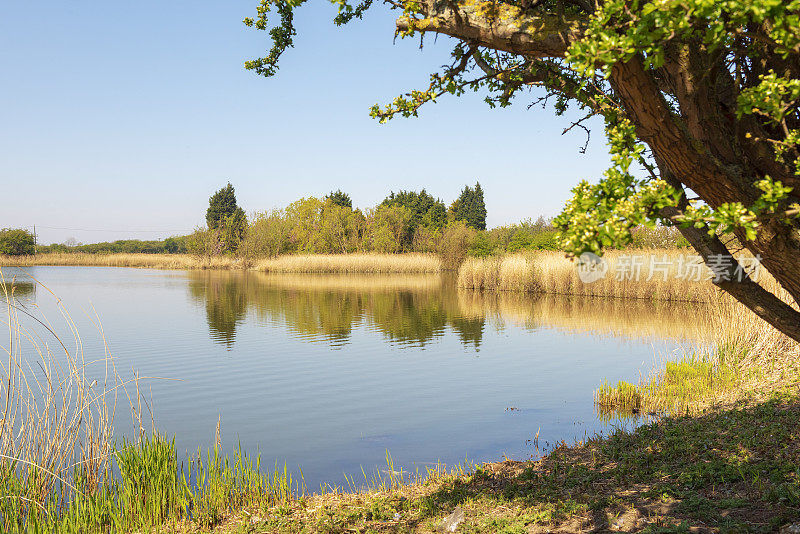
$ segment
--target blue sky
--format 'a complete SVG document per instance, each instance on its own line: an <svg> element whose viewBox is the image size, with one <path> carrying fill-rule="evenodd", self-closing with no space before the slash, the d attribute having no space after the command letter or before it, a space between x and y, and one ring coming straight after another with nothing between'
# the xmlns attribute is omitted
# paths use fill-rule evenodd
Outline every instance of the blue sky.
<svg viewBox="0 0 800 534"><path fill-rule="evenodd" d="M503 110L489 110L480 96L450 97L423 109L418 119L397 119L383 126L367 116L370 105L388 102L399 93L426 86L428 75L448 60L449 38L427 39L421 52L418 39L393 42L394 16L380 5L363 20L338 29L330 22L335 10L326 0L313 0L298 13L298 44L284 56L279 76L267 80L243 69L243 61L262 55L269 45L266 34L245 27L240 20L255 13L256 0L99 2L11 1L0 3L0 183L7 199L0 214L0 227L36 227L42 242L62 242L72 236L83 243L126 238L150 239L185 233L203 221L209 195L230 180L235 185L240 205L248 212L283 206L303 196L321 196L338 187L349 193L358 207L373 207L391 190L424 188L449 203L465 185L480 180L485 190L490 227L541 215L555 215L578 180L597 178L609 163L602 133L597 127L587 154L579 154L583 133L560 134L569 121L541 108L526 110L529 99Z"/></svg>

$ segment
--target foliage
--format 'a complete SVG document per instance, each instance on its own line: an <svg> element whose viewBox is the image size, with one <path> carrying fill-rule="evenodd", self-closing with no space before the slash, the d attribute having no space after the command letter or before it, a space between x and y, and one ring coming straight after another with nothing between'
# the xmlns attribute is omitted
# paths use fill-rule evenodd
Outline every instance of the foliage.
<svg viewBox="0 0 800 534"><path fill-rule="evenodd" d="M242 257L252 260L257 258L272 257L285 253L289 250L289 240L291 233L291 227L284 210L276 210L262 212L253 214L244 239L240 244L238 252Z"/></svg>
<svg viewBox="0 0 800 534"><path fill-rule="evenodd" d="M221 231L217 229L198 227L195 231L186 238L187 252L200 258L206 259L223 254L224 248L222 241Z"/></svg>
<svg viewBox="0 0 800 534"><path fill-rule="evenodd" d="M438 252L444 269L456 270L465 260L469 251L476 239L478 232L473 228L469 226L462 220L458 220L449 223L444 230Z"/></svg>
<svg viewBox="0 0 800 534"><path fill-rule="evenodd" d="M793 303L800 302L800 233L800 0L610 0L598 3L587 0L533 0L459 1L413 0L379 4L397 13L396 34L403 39L429 33L454 37L450 62L431 76L428 86L402 94L384 106L374 105L369 113L381 122L418 115L420 107L445 95L461 96L468 91L483 92L490 107L511 105L518 97L534 92L533 103L552 103L555 114L577 113L577 118L564 131L587 127L589 118L602 117L613 163L597 182L581 181L555 224L561 231L560 247L572 255L631 245L637 227L676 226L708 264L721 255L736 268L733 252L720 237L734 235L774 275ZM271 32L272 47L268 55L245 65L267 77L276 73L278 59L294 42L293 12L306 1L260 0L257 17L245 21L246 25ZM800 311L746 279L741 283L718 284L762 317L800 342ZM331 0L340 10L333 22L340 25L360 18L379 2ZM467 217L467 202L456 202L450 213L477 228L482 227Z"/></svg>
<svg viewBox="0 0 800 534"><path fill-rule="evenodd" d="M481 257L486 257L490 255L495 251L490 240L487 232L478 232L470 245L468 252L468 256Z"/></svg>
<svg viewBox="0 0 800 534"><path fill-rule="evenodd" d="M348 208L352 209L352 201L349 195L345 193L340 190L330 193L323 198L324 201L328 201L332 204L339 207Z"/></svg>
<svg viewBox="0 0 800 534"><path fill-rule="evenodd" d="M411 216L405 228L401 241L401 247L406 250L411 249L418 230L423 229L420 239L424 239L433 232L440 230L444 227L447 221L446 209L444 203L439 199L434 198L424 190L418 192L401 190L397 193L391 192L389 196L381 202L381 206L401 206L410 210Z"/></svg>
<svg viewBox="0 0 800 534"><path fill-rule="evenodd" d="M476 183L474 189L466 185L460 195L450 206L449 211L451 220L460 221L465 221L467 225L477 230L486 230L486 218L487 214L484 199L483 191L479 183Z"/></svg>
<svg viewBox="0 0 800 534"><path fill-rule="evenodd" d="M413 213L408 207L401 205L390 205L382 204L368 214L368 225L372 251L387 253L398 253L402 251L407 235L407 230L413 217Z"/></svg>
<svg viewBox="0 0 800 534"><path fill-rule="evenodd" d="M206 222L209 229L219 232L218 238L220 242L222 252L235 252L244 236L247 226L247 220L244 210L237 203L234 187L230 183L216 192L209 198L209 206L206 213Z"/></svg>
<svg viewBox="0 0 800 534"><path fill-rule="evenodd" d="M4 228L6 229L0 229L0 254L7 255L30 255L35 253L35 239L32 233L23 229Z"/></svg>

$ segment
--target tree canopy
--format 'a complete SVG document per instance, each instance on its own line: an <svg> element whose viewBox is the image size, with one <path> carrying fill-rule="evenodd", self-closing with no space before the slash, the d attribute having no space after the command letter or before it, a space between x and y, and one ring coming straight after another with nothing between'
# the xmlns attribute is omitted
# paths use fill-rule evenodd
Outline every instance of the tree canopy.
<svg viewBox="0 0 800 534"><path fill-rule="evenodd" d="M800 302L800 89L800 0L394 0L385 2L330 0L340 8L334 22L341 25L362 17L368 9L388 9L397 12L396 31L401 39L433 33L453 37L452 62L431 76L428 86L400 95L386 106L375 105L369 113L383 123L398 115L416 116L421 106L448 94L458 96L467 91L482 91L489 106L507 106L523 96L526 103L548 101L558 115L571 108L582 115L567 128L585 128L588 117L602 116L613 164L596 183L580 182L556 224L561 228L561 245L574 254L628 244L637 225L675 224L715 274L714 282L779 329L800 342L800 312L791 306ZM273 44L265 56L245 63L247 68L269 77L277 72L279 59L296 37L293 14L306 0L259 0L256 17L245 19L245 24L269 32ZM724 235L732 234L760 259L786 292L786 301L769 292L746 276L740 278L742 268Z"/></svg>
<svg viewBox="0 0 800 534"><path fill-rule="evenodd" d="M223 251L228 252L234 252L243 238L247 225L246 215L244 211L237 203L234 188L229 181L226 186L214 193L209 200L209 206L206 213L206 220L209 230L213 231L217 236L216 240Z"/></svg>
<svg viewBox="0 0 800 534"><path fill-rule="evenodd" d="M7 255L30 255L35 253L35 239L32 233L24 229L19 229L5 228L0 230L0 254Z"/></svg>
<svg viewBox="0 0 800 534"><path fill-rule="evenodd" d="M466 185L460 195L449 208L452 219L465 221L467 225L477 230L485 230L487 213L484 200L483 191L479 183L476 183L475 189Z"/></svg>
<svg viewBox="0 0 800 534"><path fill-rule="evenodd" d="M352 202L351 197L339 189L334 192L332 192L325 196L323 200L328 201L332 204L341 207L352 208Z"/></svg>

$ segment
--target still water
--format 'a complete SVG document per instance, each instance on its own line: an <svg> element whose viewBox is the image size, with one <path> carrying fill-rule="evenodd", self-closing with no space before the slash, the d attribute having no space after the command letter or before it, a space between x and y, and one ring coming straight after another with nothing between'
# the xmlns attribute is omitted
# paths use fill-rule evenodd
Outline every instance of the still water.
<svg viewBox="0 0 800 534"><path fill-rule="evenodd" d="M673 358L703 337L705 308L635 301L477 293L457 290L452 277L433 275L406 276L272 275L236 272L194 272L92 267L32 267L22 270L3 268L4 278L16 277L18 297L32 313L46 316L64 339L73 339L57 308L57 295L78 328L86 360L104 357L103 334L121 376L165 377L141 381L140 391L152 405L154 424L163 433L173 436L182 455L214 445L216 423L221 420L223 449L261 452L263 466L285 465L297 475L300 470L310 491L322 484L344 484L344 475L359 477L385 467L388 450L396 468L424 471L427 465L525 458L537 453L531 440L539 433L539 445L583 438L616 424L600 421L593 405L593 390L604 381L637 380L665 358ZM115 432L118 436L134 432L125 408L118 410Z"/></svg>

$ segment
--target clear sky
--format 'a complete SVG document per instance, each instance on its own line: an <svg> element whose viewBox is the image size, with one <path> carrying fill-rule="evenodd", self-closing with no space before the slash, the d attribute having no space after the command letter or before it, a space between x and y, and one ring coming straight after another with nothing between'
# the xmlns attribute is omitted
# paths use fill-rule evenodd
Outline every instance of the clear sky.
<svg viewBox="0 0 800 534"><path fill-rule="evenodd" d="M596 179L609 163L602 132L597 127L586 155L578 154L585 137L579 132L560 134L569 121L541 108L526 109L532 97L504 110L489 110L481 96L449 97L424 108L417 119L397 119L383 126L367 116L370 105L389 102L396 94L427 85L428 75L448 60L451 40L427 38L421 51L418 39L393 42L394 17L380 5L362 21L339 28L330 23L335 9L325 0L312 0L298 13L296 47L285 54L278 77L266 79L244 69L244 61L262 55L269 44L265 33L246 28L240 20L255 13L256 0L27 1L11 0L0 3L0 178L5 200L0 211L0 227L37 227L41 243L62 242L71 236L84 243L127 238L152 239L186 233L203 221L209 195L229 181L235 186L239 203L247 212L283 206L303 196L321 196L340 187L362 208L378 204L390 190L425 188L449 204L464 186L479 180L484 187L490 227L557 212L579 179Z"/></svg>

